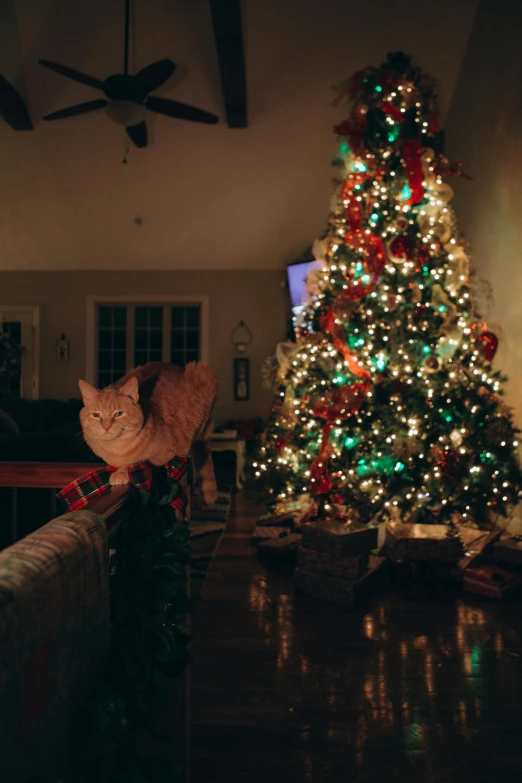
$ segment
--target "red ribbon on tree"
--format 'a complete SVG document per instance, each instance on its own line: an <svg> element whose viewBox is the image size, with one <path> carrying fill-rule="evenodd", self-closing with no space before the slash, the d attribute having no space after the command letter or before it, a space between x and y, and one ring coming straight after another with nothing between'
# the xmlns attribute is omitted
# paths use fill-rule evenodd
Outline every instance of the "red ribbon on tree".
<svg viewBox="0 0 522 783"><path fill-rule="evenodd" d="M409 187L411 192L410 196L406 202L410 204L415 204L421 201L424 195L422 183L423 179L423 173L421 159L422 146L421 141L417 138L405 140L403 146L403 159L407 170Z"/></svg>
<svg viewBox="0 0 522 783"><path fill-rule="evenodd" d="M348 246L360 251L360 259L363 265L362 274L356 278L354 271L350 271L345 277L349 285L339 295L336 301L340 305L347 301L359 301L372 292L377 287L381 275L385 267L386 255L381 238L374 234L358 229L345 234L345 242Z"/></svg>
<svg viewBox="0 0 522 783"><path fill-rule="evenodd" d="M320 323L322 330L331 336L334 344L341 354L351 372L362 380L351 385L346 384L331 390L315 403L313 410L314 417L325 419L319 453L311 466L311 490L314 495L327 494L332 488L333 484L329 471L329 460L332 448L329 440L334 421L345 420L358 411L371 387L371 375L360 363L358 359L352 352L346 342L346 338L341 324L337 322L333 308L331 306L321 319Z"/></svg>
<svg viewBox="0 0 522 783"><path fill-rule="evenodd" d="M370 380L371 375L360 363L356 355L352 352L347 343L345 334L341 324L337 320L333 308L329 307L326 313L320 319L320 323L321 329L332 337L333 343L339 352L343 357L347 366L354 375Z"/></svg>

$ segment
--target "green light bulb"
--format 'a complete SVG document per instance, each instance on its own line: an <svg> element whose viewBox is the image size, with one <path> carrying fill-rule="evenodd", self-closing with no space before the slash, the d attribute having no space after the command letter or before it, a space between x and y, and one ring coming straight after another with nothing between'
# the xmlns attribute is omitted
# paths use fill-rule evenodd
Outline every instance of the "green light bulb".
<svg viewBox="0 0 522 783"><path fill-rule="evenodd" d="M379 215L376 213L372 213L370 217L372 219L370 220L377 221L379 219Z"/></svg>
<svg viewBox="0 0 522 783"><path fill-rule="evenodd" d="M349 449L353 448L356 444L356 439L352 437L347 437L345 440L344 444L347 449Z"/></svg>
<svg viewBox="0 0 522 783"><path fill-rule="evenodd" d="M403 470L404 470L405 466L402 462L398 461L395 465L395 471L400 472Z"/></svg>
<svg viewBox="0 0 522 783"><path fill-rule="evenodd" d="M412 193L410 188L408 184L405 184L401 192L401 197L403 200L407 200L410 198Z"/></svg>
<svg viewBox="0 0 522 783"><path fill-rule="evenodd" d="M382 86L378 85L376 85L374 89L376 90L374 91L381 93L383 89Z"/></svg>
<svg viewBox="0 0 522 783"><path fill-rule="evenodd" d="M425 345L422 350L423 350L424 353L429 354L431 351L431 347L427 345Z"/></svg>

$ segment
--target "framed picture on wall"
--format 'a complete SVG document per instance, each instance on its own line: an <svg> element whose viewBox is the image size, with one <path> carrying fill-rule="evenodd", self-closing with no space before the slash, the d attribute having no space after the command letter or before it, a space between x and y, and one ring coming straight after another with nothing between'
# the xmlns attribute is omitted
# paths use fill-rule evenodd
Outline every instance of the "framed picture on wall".
<svg viewBox="0 0 522 783"><path fill-rule="evenodd" d="M249 359L244 357L234 359L234 401L249 401Z"/></svg>

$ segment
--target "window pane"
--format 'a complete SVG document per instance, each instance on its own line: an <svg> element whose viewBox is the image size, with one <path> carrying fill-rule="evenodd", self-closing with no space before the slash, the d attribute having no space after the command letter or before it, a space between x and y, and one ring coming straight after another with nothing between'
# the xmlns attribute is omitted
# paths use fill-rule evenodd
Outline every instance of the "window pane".
<svg viewBox="0 0 522 783"><path fill-rule="evenodd" d="M120 327L126 328L126 320L127 310L126 306L120 307L113 307L114 321L114 327Z"/></svg>
<svg viewBox="0 0 522 783"><path fill-rule="evenodd" d="M163 335L161 330L156 329L156 330L151 331L150 336L150 349L161 352Z"/></svg>
<svg viewBox="0 0 522 783"><path fill-rule="evenodd" d="M150 308L140 306L135 308L135 326L137 327L146 328L148 325L148 309Z"/></svg>
<svg viewBox="0 0 522 783"><path fill-rule="evenodd" d="M134 361L135 365L142 364L155 360L162 360L163 331L162 327L163 319L163 306L155 306L153 307L141 306L135 308L135 346Z"/></svg>
<svg viewBox="0 0 522 783"><path fill-rule="evenodd" d="M199 332L195 330L187 330L186 337L186 346L187 350L194 350L199 351Z"/></svg>
<svg viewBox="0 0 522 783"><path fill-rule="evenodd" d="M114 351L113 356L113 366L114 370L118 369L125 370L126 362L126 356L125 352L121 351Z"/></svg>
<svg viewBox="0 0 522 783"><path fill-rule="evenodd" d="M161 328L163 325L163 307L159 306L160 307L150 307L150 326L152 327Z"/></svg>
<svg viewBox="0 0 522 783"><path fill-rule="evenodd" d="M119 350L125 350L126 346L126 332L122 330L115 330L113 337L113 345L114 349Z"/></svg>
<svg viewBox="0 0 522 783"><path fill-rule="evenodd" d="M101 387L111 383L125 373L126 366L126 355L127 335L126 331L127 313L127 305L120 306L104 305L98 308L99 333L98 338L98 382Z"/></svg>
<svg viewBox="0 0 522 783"><path fill-rule="evenodd" d="M184 328L185 324L185 307L171 307L171 328Z"/></svg>
<svg viewBox="0 0 522 783"><path fill-rule="evenodd" d="M199 327L200 321L200 307L186 307L186 324L187 328Z"/></svg>
<svg viewBox="0 0 522 783"><path fill-rule="evenodd" d="M185 346L185 333L180 330L172 331L171 338L171 346L173 351L176 350L183 351Z"/></svg>
<svg viewBox="0 0 522 783"><path fill-rule="evenodd" d="M0 397L14 399L20 398L21 388L21 374L19 370L15 371L11 369L10 373L0 375ZM22 325L20 321L10 321L12 322L3 321L3 329L13 340L16 344L21 345L21 333Z"/></svg>
<svg viewBox="0 0 522 783"><path fill-rule="evenodd" d="M112 327L112 315L113 307L101 306L99 308L99 324L100 328Z"/></svg>
<svg viewBox="0 0 522 783"><path fill-rule="evenodd" d="M100 372L106 371L110 371L112 366L112 353L109 351L100 351L98 364Z"/></svg>
<svg viewBox="0 0 522 783"><path fill-rule="evenodd" d="M135 351L142 351L147 349L147 332L142 329L137 329L135 333Z"/></svg>
<svg viewBox="0 0 522 783"><path fill-rule="evenodd" d="M187 351L186 354L186 363L190 362L191 361L198 361L199 359L199 352L197 351Z"/></svg>
<svg viewBox="0 0 522 783"><path fill-rule="evenodd" d="M98 345L100 350L110 350L112 346L111 333L109 330L101 329L99 332Z"/></svg>
<svg viewBox="0 0 522 783"><path fill-rule="evenodd" d="M98 384L100 388L103 388L111 383L112 378L112 374L110 372L108 373L99 373L99 380Z"/></svg>
<svg viewBox="0 0 522 783"><path fill-rule="evenodd" d="M172 351L171 358L172 363L173 363L180 366L184 366L185 363L184 358L184 353L180 351Z"/></svg>

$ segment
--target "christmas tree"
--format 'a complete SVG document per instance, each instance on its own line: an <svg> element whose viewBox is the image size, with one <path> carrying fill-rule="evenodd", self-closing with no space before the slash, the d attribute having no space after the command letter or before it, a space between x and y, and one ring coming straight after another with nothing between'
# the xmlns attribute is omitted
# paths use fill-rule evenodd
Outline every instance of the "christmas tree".
<svg viewBox="0 0 522 783"><path fill-rule="evenodd" d="M296 514L350 516L366 522L379 515L428 522L485 521L493 512L505 514L517 501L522 484L512 412L501 399L504 377L490 366L499 340L478 312L468 247L460 233L450 201L453 193L446 179L463 174L458 164L451 165L442 152L442 134L439 130L434 80L412 65L409 56L392 52L380 68L367 67L339 86L340 96L349 100L349 117L334 129L340 141L334 163L338 175L326 233L312 247L319 266L307 277L310 300L296 324L296 341L279 345L274 370L274 402L255 468L268 485L275 504Z"/></svg>

